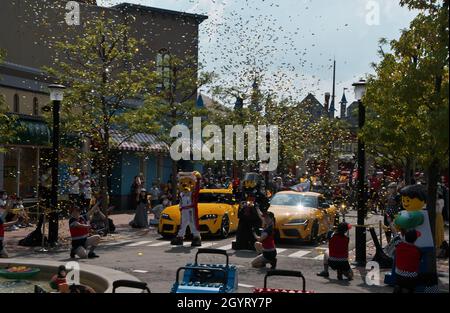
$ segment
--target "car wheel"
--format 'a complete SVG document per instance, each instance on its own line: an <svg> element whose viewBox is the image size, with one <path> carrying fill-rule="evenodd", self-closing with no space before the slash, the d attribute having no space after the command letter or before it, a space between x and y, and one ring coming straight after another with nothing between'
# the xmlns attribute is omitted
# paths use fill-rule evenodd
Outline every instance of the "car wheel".
<svg viewBox="0 0 450 313"><path fill-rule="evenodd" d="M222 239L226 239L228 237L230 228L230 224L228 215L224 215L222 219L220 230L220 236Z"/></svg>
<svg viewBox="0 0 450 313"><path fill-rule="evenodd" d="M317 220L315 220L312 226L311 231L311 237L310 241L312 244L316 244L320 241L319 232L319 224Z"/></svg>

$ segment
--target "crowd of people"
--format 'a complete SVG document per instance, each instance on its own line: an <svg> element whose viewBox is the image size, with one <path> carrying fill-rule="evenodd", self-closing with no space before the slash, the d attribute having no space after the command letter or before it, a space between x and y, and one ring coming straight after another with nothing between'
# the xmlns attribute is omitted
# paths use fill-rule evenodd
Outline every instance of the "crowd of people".
<svg viewBox="0 0 450 313"><path fill-rule="evenodd" d="M295 177L292 173L282 176L277 176L268 181L261 176L261 180L255 182L255 186L249 187L238 179L231 179L225 170L213 172L209 167L201 176L201 188L216 189L233 188L235 196L240 189L245 200L252 199L259 204L255 207L258 227L246 225L245 208L240 211L236 248L247 242L259 254L250 264L256 268L264 267L268 264L275 269L277 265L277 254L275 244L275 215L268 211L270 196L280 191L287 190L314 191L323 193L335 202L346 202L349 207L355 207L356 191L351 181L341 180L333 186L324 186L322 176L305 174ZM73 168L67 180L70 213L69 226L72 247L70 253L70 258L97 258L95 251L101 237L114 231L115 226L108 216L113 207L105 211L103 207L104 201L101 194L94 189L95 181L85 172ZM395 255L395 265L400 273L418 271L421 253L414 245L419 235L417 231L398 231L394 221L404 212L405 181L401 179L393 179L376 173L367 177L367 206L375 214L383 214L385 233L392 256ZM130 200L130 208L136 213L129 225L134 228L148 228L157 224L162 211L169 206L178 203L179 195L172 196L170 180L165 185L155 181L149 190L145 189L146 184L143 175L136 175L131 187ZM348 233L352 225L341 223L328 236L329 251L324 257L324 270L317 274L322 277L329 277L329 269L337 270L338 280L354 278L348 260L349 238ZM4 191L0 191L0 256L7 258L8 254L3 244L5 231L31 226L29 215L20 198L9 196ZM444 236L445 223L448 222L448 184L444 179L439 183L437 192L435 234L433 239L438 258L448 258L449 248ZM414 292L410 278L400 279L395 292L400 292L404 289L409 292ZM424 178L420 176L408 187L425 184ZM247 235L242 231L243 225L249 231ZM153 213L154 219L149 219L149 213Z"/></svg>

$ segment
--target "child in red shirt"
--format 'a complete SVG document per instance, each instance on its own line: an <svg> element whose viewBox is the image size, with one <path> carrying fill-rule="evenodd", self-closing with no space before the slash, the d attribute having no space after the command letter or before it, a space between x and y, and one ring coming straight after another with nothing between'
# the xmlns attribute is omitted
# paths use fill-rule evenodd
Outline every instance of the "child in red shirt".
<svg viewBox="0 0 450 313"><path fill-rule="evenodd" d="M261 234L261 236L257 236L254 232L254 236L256 240L255 245L255 250L261 254L252 261L252 267L257 268L264 268L268 264L270 264L272 269L275 269L277 264L277 251L275 245L274 236L275 218L273 212L267 212L261 213L259 210L258 214L259 213L263 221L263 225L264 229Z"/></svg>
<svg viewBox="0 0 450 313"><path fill-rule="evenodd" d="M414 293L415 289L418 284L419 272L421 257L420 249L414 245L418 237L418 234L416 230L410 230L405 233L404 240L396 246L395 253L395 263L396 285L393 293L403 293L404 288L409 293Z"/></svg>
<svg viewBox="0 0 450 313"><path fill-rule="evenodd" d="M353 280L353 272L350 266L348 259L348 254L349 238L346 234L350 228L350 225L346 223L342 223L338 225L336 232L334 232L329 240L329 254L324 253L324 270L320 273L316 274L319 276L329 278L329 267L337 271L338 280L343 280L343 276L347 276L348 280Z"/></svg>

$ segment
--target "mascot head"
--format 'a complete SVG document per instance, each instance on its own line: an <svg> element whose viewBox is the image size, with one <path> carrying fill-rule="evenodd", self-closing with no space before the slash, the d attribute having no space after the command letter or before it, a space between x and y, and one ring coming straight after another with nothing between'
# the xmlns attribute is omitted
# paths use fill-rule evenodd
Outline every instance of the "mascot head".
<svg viewBox="0 0 450 313"><path fill-rule="evenodd" d="M256 188L257 184L257 182L255 181L250 180L246 180L242 183L244 183L244 188L248 189L252 189Z"/></svg>
<svg viewBox="0 0 450 313"><path fill-rule="evenodd" d="M201 174L198 172L191 172L189 173L183 172L178 174L178 187L180 191L185 192L190 192L194 190L198 179L201 179Z"/></svg>
<svg viewBox="0 0 450 313"><path fill-rule="evenodd" d="M404 231L411 230L424 223L424 216L421 212L426 202L427 198L427 193L425 187L421 185L410 185L412 186L407 186L401 189L400 193L402 197L402 204L405 210L406 210L405 214L399 214L395 219L395 225L400 229Z"/></svg>
<svg viewBox="0 0 450 313"><path fill-rule="evenodd" d="M244 178L243 183L243 187L246 189L255 189L260 183L262 179L260 175L257 173L247 173Z"/></svg>
<svg viewBox="0 0 450 313"><path fill-rule="evenodd" d="M407 186L403 188L400 192L402 199L402 204L405 210L412 212L421 211L426 203L427 199L427 191L423 185L410 185L412 186Z"/></svg>

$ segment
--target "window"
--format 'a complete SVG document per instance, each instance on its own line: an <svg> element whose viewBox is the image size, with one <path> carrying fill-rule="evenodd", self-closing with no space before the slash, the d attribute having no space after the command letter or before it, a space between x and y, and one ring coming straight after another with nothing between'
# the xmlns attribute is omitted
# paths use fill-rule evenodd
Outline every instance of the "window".
<svg viewBox="0 0 450 313"><path fill-rule="evenodd" d="M4 153L3 162L3 188L10 195L15 194L23 198L29 199L37 197L38 181L38 171L39 153L38 148L10 148Z"/></svg>
<svg viewBox="0 0 450 313"><path fill-rule="evenodd" d="M37 97L34 97L33 100L33 114L34 116L38 116L39 114L39 105Z"/></svg>
<svg viewBox="0 0 450 313"><path fill-rule="evenodd" d="M168 50L164 49L160 50L157 56L156 62L157 72L160 77L160 82L157 87L159 88L157 89L163 90L169 87L170 85L171 68L170 64L171 58L169 53Z"/></svg>
<svg viewBox="0 0 450 313"><path fill-rule="evenodd" d="M20 172L19 189L19 193L20 197L27 198L35 198L37 195L38 168L38 152L37 148L21 148L20 155L20 163L19 168Z"/></svg>
<svg viewBox="0 0 450 313"><path fill-rule="evenodd" d="M20 95L16 94L14 96L13 109L14 113L20 113L20 109L19 96Z"/></svg>

